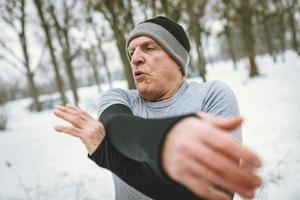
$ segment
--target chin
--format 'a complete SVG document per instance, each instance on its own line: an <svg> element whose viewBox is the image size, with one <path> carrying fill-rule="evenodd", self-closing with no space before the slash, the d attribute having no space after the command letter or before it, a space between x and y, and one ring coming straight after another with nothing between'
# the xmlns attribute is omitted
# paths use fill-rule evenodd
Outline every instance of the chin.
<svg viewBox="0 0 300 200"><path fill-rule="evenodd" d="M153 96L153 91L145 88L137 87L138 92L140 96L144 98L146 100L151 101L155 99Z"/></svg>

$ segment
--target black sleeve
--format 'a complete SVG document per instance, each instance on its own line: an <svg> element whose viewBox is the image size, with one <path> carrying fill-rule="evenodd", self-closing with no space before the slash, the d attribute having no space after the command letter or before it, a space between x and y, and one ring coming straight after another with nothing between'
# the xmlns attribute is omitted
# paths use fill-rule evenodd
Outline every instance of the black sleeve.
<svg viewBox="0 0 300 200"><path fill-rule="evenodd" d="M107 108L102 114L99 119L104 125L106 132L105 138L101 144L93 154L88 156L100 166L108 169L117 175L128 184L152 198L157 199L199 199L189 191L189 190L166 177L161 169L160 162L160 154L163 141L170 128L177 122L182 119L189 116L194 116L193 114L184 116L160 119L144 119L133 115L131 110L126 105L116 104Z"/></svg>
<svg viewBox="0 0 300 200"><path fill-rule="evenodd" d="M139 117L133 115L131 110L127 106L120 104L114 104L106 109L102 114L99 119L104 125L106 132L107 138L116 149L119 152L123 155L131 159L139 162L154 163L158 165L160 169L161 153L162 144L166 135L170 129L175 123L184 118L190 116L194 116L194 114L185 115L176 117L165 118L159 119L146 119Z"/></svg>

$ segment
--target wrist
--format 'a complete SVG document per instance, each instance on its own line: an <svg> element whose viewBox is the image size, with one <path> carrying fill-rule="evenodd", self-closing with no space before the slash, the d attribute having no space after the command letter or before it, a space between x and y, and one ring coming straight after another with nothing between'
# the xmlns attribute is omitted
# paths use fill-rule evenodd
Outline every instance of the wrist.
<svg viewBox="0 0 300 200"><path fill-rule="evenodd" d="M193 121L198 120L196 116L189 116L187 117L182 119L173 125L173 126L166 135L162 148L161 153L161 166L163 170L167 175L171 177L171 172L170 174L169 166L173 165L174 164L170 163L168 158L174 153L175 148L182 146L184 146L184 142L182 137L180 136L185 133L187 129Z"/></svg>

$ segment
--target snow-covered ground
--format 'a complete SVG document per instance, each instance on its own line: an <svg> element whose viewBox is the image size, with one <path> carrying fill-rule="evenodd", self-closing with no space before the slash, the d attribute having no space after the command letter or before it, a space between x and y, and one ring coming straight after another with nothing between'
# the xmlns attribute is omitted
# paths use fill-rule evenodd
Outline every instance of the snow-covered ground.
<svg viewBox="0 0 300 200"><path fill-rule="evenodd" d="M234 71L229 61L210 64L208 68L208 80L222 80L231 86L238 99L242 116L244 116L243 135L244 144L261 156L264 163L263 168L258 172L264 179L264 184L257 192L256 199L288 199L293 200L300 199L300 138L300 94L299 90L300 82L300 57L289 51L285 53L286 61L275 63L267 56L260 56L257 61L260 68L261 76L253 79L248 79L246 70L247 60L240 61L238 70ZM0 200L25 199L36 199L40 200L55 199L74 200L89 199L114 200L113 185L110 172L98 167L87 158L87 152L78 139L54 131L53 125L63 123L58 119L54 117L51 110L40 113L31 113L25 110L29 103L27 99L11 102L5 106L10 116L7 131L0 132ZM100 95L95 87L79 89L82 102L80 106L95 116L97 101ZM125 83L115 83L114 86L125 87Z"/></svg>

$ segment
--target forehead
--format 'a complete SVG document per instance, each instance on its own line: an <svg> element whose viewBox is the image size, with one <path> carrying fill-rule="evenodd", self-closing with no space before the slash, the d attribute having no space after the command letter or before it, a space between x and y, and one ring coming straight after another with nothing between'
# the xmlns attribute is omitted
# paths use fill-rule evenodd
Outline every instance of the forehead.
<svg viewBox="0 0 300 200"><path fill-rule="evenodd" d="M140 36L138 37L137 37L131 40L128 46L128 49L131 49L141 45L148 44L154 44L158 45L156 41L149 37L145 36Z"/></svg>

